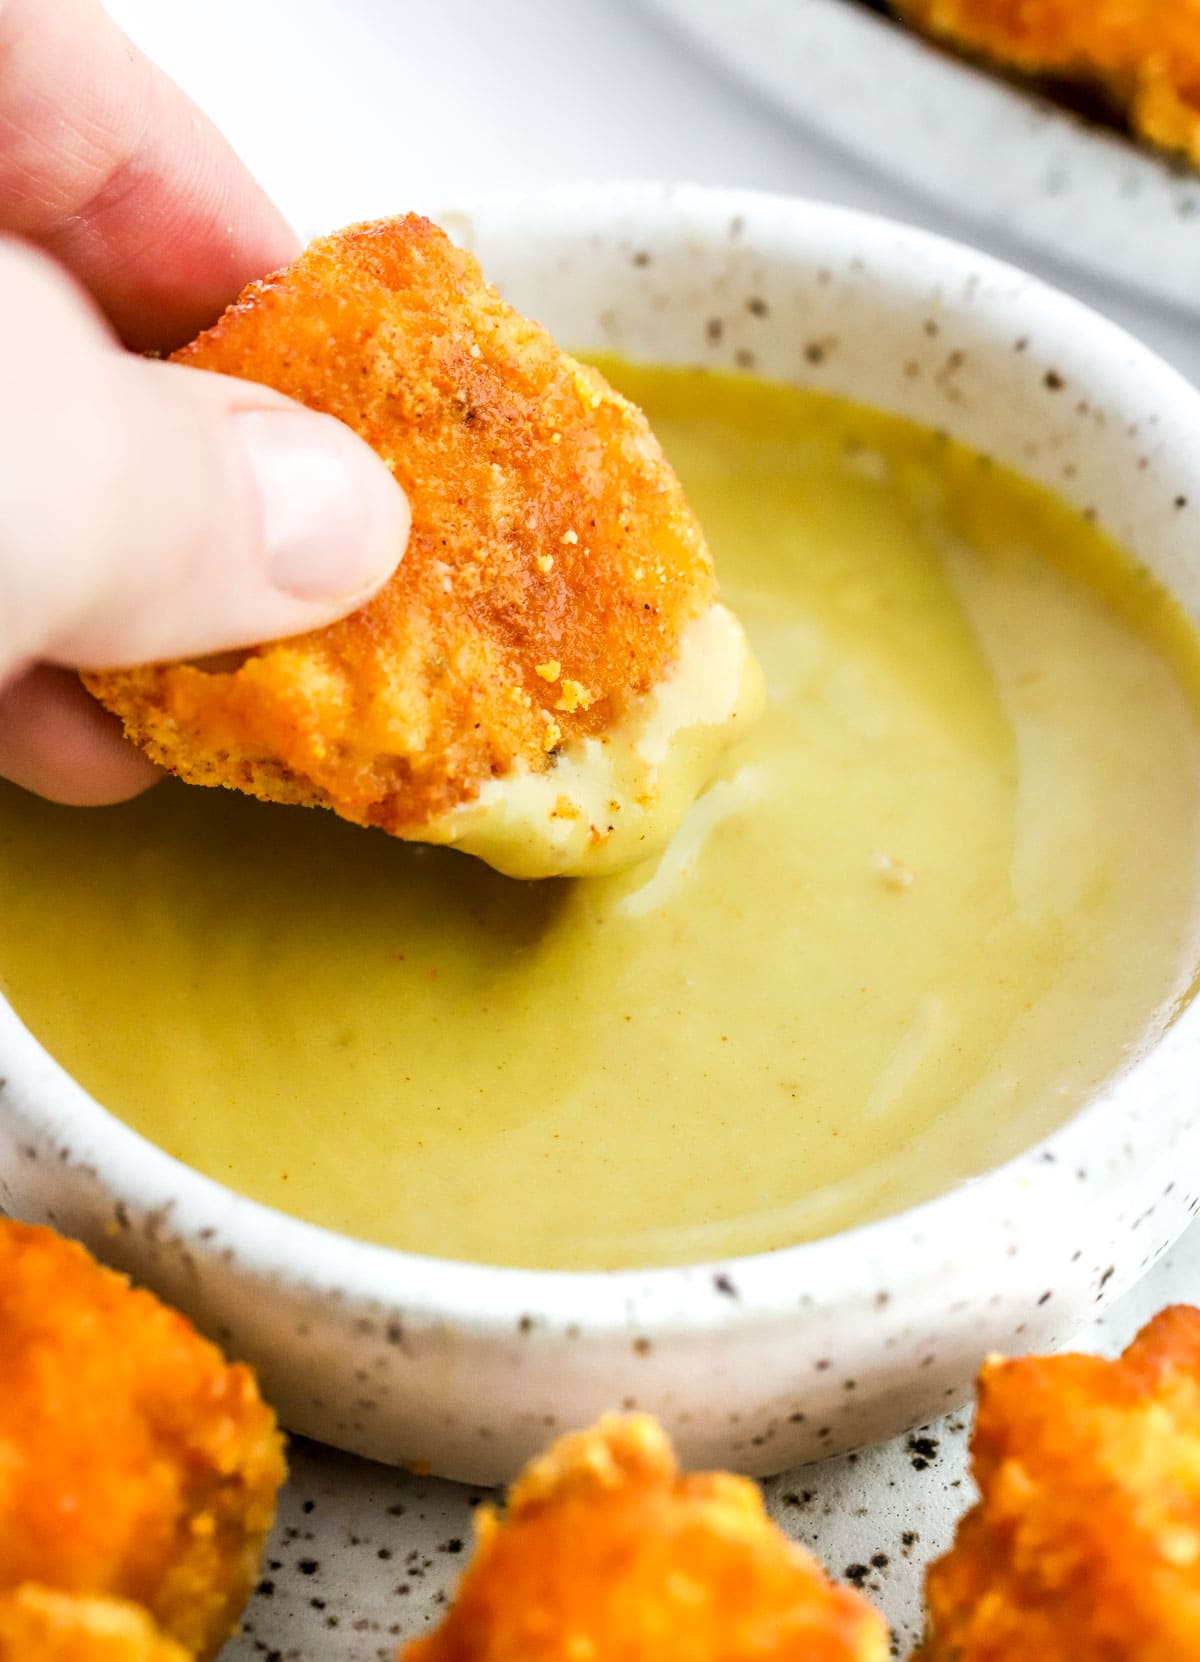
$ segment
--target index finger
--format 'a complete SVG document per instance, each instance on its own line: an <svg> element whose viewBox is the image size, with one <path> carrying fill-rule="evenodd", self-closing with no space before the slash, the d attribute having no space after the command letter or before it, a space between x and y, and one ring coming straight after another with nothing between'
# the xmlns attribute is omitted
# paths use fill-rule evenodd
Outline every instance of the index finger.
<svg viewBox="0 0 1200 1662"><path fill-rule="evenodd" d="M248 281L292 259L298 240L222 136L169 78L140 53L94 0L0 0L0 228L33 240L69 268L90 291L124 341L133 348L173 348L212 320Z"/></svg>

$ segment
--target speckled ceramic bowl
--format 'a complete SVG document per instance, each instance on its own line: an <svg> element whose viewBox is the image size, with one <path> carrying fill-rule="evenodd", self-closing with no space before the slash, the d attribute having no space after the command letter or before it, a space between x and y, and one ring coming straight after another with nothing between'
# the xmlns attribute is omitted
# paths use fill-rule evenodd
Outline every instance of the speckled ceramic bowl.
<svg viewBox="0 0 1200 1662"><path fill-rule="evenodd" d="M959 1401L987 1350L1052 1346L1147 1267L1174 1240L1197 1205L1193 1159L1200 1116L1200 1004L1060 1132L1020 1158L916 1210L839 1237L732 1262L608 1275L507 1270L425 1259L341 1238L253 1203L186 1169L113 1119L52 1061L5 1006L0 1011L0 1203L17 1215L56 1223L161 1291L257 1368L288 1426L370 1456L484 1483L504 1476L553 1432L615 1406L643 1406L661 1415L689 1460L767 1472L891 1433ZM650 360L738 367L846 394L948 431L1048 484L1102 521L1200 617L1200 395L1115 327L1030 278L957 246L879 220L805 202L715 191L613 185L494 202L445 222L477 251L502 292L571 343Z"/></svg>

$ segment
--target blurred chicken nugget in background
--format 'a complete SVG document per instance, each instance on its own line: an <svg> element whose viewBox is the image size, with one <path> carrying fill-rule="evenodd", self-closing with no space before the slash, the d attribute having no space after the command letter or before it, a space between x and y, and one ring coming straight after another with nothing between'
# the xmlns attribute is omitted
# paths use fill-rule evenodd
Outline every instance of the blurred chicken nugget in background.
<svg viewBox="0 0 1200 1662"><path fill-rule="evenodd" d="M1200 7L1192 0L890 0L895 11L935 37L1021 74L1074 84L1101 96L1114 114L1126 119L1135 134L1200 164Z"/></svg>
<svg viewBox="0 0 1200 1662"><path fill-rule="evenodd" d="M728 1473L681 1475L664 1434L649 1417L607 1417L592 1431L566 1437L527 1468L511 1490L503 1520L486 1508L480 1514L477 1550L441 1628L404 1649L402 1662L734 1662L884 1662L889 1637L883 1619L856 1593L831 1582L813 1558L786 1538L767 1517L757 1485Z"/></svg>
<svg viewBox="0 0 1200 1662"><path fill-rule="evenodd" d="M980 1501L964 1518L950 1552L930 1569L927 1591L929 1634L920 1662L1188 1662L1200 1658L1200 1311L1180 1305L1157 1315L1116 1362L1077 1354L989 1361L982 1370L972 1451Z"/></svg>
<svg viewBox="0 0 1200 1662"><path fill-rule="evenodd" d="M42 1229L0 1219L0 1593L34 1582L66 1593L127 1599L145 1608L163 1633L200 1657L211 1656L234 1627L253 1584L285 1468L280 1434L248 1368L230 1364L180 1315L95 1262L81 1246Z"/></svg>
<svg viewBox="0 0 1200 1662"><path fill-rule="evenodd" d="M190 1653L160 1633L144 1609L125 1601L66 1594L33 1584L0 1594L0 1662L190 1662Z"/></svg>

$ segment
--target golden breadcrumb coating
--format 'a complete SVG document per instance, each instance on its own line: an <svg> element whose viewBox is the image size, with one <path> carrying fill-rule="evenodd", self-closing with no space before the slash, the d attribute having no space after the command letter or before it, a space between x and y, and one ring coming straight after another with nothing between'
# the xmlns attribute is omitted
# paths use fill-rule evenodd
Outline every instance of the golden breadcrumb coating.
<svg viewBox="0 0 1200 1662"><path fill-rule="evenodd" d="M1134 132L1163 148L1184 154L1200 164L1200 0L891 0L896 10L931 34L1022 73L1100 89L1129 122Z"/></svg>
<svg viewBox="0 0 1200 1662"><path fill-rule="evenodd" d="M982 1370L973 1443L974 1474L982 1498L961 1523L952 1550L929 1571L928 1634L922 1662L1192 1662L1200 1657L1200 1310L1176 1306L1155 1317L1117 1362L1079 1355L989 1361Z"/></svg>
<svg viewBox="0 0 1200 1662"><path fill-rule="evenodd" d="M163 1632L199 1656L210 1656L232 1630L255 1579L284 1466L280 1435L248 1368L230 1364L177 1313L94 1261L83 1248L48 1231L0 1219L0 1592L32 1581L66 1592L128 1599L146 1608Z"/></svg>
<svg viewBox="0 0 1200 1662"><path fill-rule="evenodd" d="M854 1592L831 1583L811 1556L785 1538L766 1515L758 1487L728 1473L680 1475L665 1435L650 1418L631 1416L605 1418L594 1430L564 1438L515 1482L502 1522L488 1508L481 1511L476 1552L441 1628L404 1649L403 1662L666 1662L883 1662L889 1653L883 1619Z"/></svg>
<svg viewBox="0 0 1200 1662"><path fill-rule="evenodd" d="M0 1662L190 1662L190 1653L160 1633L144 1609L125 1601L66 1594L28 1582L11 1592L0 1593Z"/></svg>
<svg viewBox="0 0 1200 1662"><path fill-rule="evenodd" d="M175 356L180 363L258 381L349 424L383 457L409 497L413 527L405 558L381 593L346 621L235 658L87 675L85 681L155 761L193 783L229 785L268 799L330 807L349 820L412 836L430 819L475 798L483 782L522 769L544 772L560 744L605 730L668 672L685 626L711 606L716 592L711 560L697 522L642 413L500 299L470 257L425 218L408 217L357 226L312 244L287 270L249 287L215 326Z"/></svg>

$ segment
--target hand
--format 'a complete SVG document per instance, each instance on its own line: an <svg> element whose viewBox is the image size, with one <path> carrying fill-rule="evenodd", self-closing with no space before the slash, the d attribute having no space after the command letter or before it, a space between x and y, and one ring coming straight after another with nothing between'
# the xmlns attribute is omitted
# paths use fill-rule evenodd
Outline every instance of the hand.
<svg viewBox="0 0 1200 1662"><path fill-rule="evenodd" d="M215 130L90 0L0 0L0 234L0 332L0 774L58 801L114 802L146 788L159 774L84 691L72 671L211 653L303 631L353 610L381 586L401 557L408 533L407 503L382 462L347 428L256 385L137 357L125 349L170 349L213 320L246 281L288 261L296 251L295 237Z"/></svg>

